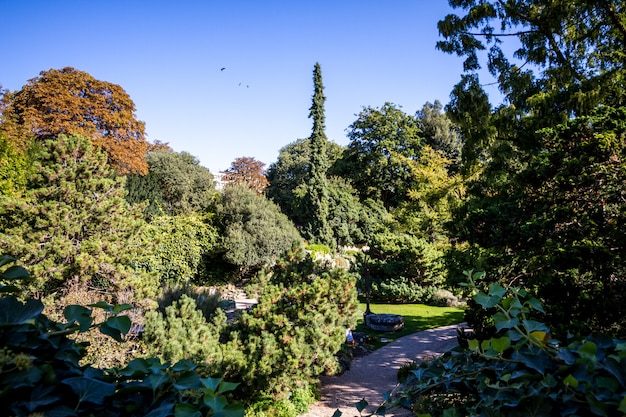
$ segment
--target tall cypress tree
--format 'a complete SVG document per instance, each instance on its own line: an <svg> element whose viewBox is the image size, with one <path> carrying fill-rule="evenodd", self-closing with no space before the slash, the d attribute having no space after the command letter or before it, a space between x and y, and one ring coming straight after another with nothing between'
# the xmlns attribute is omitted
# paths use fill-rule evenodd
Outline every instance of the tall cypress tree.
<svg viewBox="0 0 626 417"><path fill-rule="evenodd" d="M326 150L327 142L325 131L325 115L324 106L326 98L323 92L322 74L320 65L316 62L313 73L314 91L312 105L310 109L309 118L313 118L313 126L312 133L309 139L310 143L311 155L305 196L303 200L303 207L307 215L304 234L310 241L334 247L333 233L328 221L329 215L329 204L328 187L326 174L329 164Z"/></svg>

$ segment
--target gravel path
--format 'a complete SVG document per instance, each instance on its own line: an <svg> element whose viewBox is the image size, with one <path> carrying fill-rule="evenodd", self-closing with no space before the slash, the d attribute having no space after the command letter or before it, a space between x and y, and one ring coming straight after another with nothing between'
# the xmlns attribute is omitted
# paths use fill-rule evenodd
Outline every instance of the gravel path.
<svg viewBox="0 0 626 417"><path fill-rule="evenodd" d="M464 326L464 324L456 324L449 326L427 330L400 338L377 350L365 356L356 358L352 363L350 369L341 375L334 377L323 377L321 381L321 401L311 406L309 412L300 417L331 417L336 409L340 409L343 417L359 416L354 404L364 398L370 405L362 414L370 414L383 402L382 393L393 389L397 382L396 374L398 369L406 362L439 355L457 344L456 335L456 329ZM402 417L414 415L407 410L398 409L391 412L387 412L386 416Z"/></svg>

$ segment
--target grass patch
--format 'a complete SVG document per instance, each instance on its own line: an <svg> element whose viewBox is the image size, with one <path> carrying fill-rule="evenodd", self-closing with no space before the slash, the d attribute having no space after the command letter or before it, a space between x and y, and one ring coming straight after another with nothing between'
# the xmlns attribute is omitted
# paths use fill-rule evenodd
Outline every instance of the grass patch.
<svg viewBox="0 0 626 417"><path fill-rule="evenodd" d="M357 327L354 330L358 332L362 332L367 334L371 343L368 347L374 350L379 348L398 338L417 332L425 330L454 324L463 322L465 309L452 307L438 307L421 304L380 304L370 303L370 309L373 313L380 314L398 314L404 316L404 328L396 332L378 332L370 329L365 326L362 316L358 321ZM362 314L366 309L366 303L359 303L359 310ZM381 342L382 337L388 342Z"/></svg>

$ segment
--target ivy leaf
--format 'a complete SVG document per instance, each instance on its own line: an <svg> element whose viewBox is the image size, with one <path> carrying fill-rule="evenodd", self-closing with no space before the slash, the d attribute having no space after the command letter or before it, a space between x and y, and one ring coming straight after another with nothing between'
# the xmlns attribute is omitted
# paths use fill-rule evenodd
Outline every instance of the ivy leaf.
<svg viewBox="0 0 626 417"><path fill-rule="evenodd" d="M28 272L24 267L15 265L8 268L3 272L1 274L1 278L9 280L26 280L30 281L34 279Z"/></svg>
<svg viewBox="0 0 626 417"><path fill-rule="evenodd" d="M216 395L209 389L204 389L204 396L203 401L206 406L210 407L214 415L222 411L227 404L227 401L225 397Z"/></svg>
<svg viewBox="0 0 626 417"><path fill-rule="evenodd" d="M355 406L359 412L360 414L368 405L368 403L364 398L355 404Z"/></svg>
<svg viewBox="0 0 626 417"><path fill-rule="evenodd" d="M162 403L159 407L151 411L146 415L143 417L171 417L173 408L174 408L174 403L170 401L165 401L167 402Z"/></svg>
<svg viewBox="0 0 626 417"><path fill-rule="evenodd" d="M524 320L522 321L524 328L528 331L526 332L531 333L537 331L547 333L550 331L548 327L543 323L533 320Z"/></svg>
<svg viewBox="0 0 626 417"><path fill-rule="evenodd" d="M83 332L89 329L93 321L91 314L91 310L79 305L69 305L64 309L63 314L66 320L70 323L78 322L80 331Z"/></svg>
<svg viewBox="0 0 626 417"><path fill-rule="evenodd" d="M79 403L88 402L99 405L103 404L106 397L112 396L115 392L115 386L112 384L86 377L72 377L64 380L61 382L71 387L73 392L79 397Z"/></svg>
<svg viewBox="0 0 626 417"><path fill-rule="evenodd" d="M497 312L493 317L495 326L498 331L505 329L510 329L520 324L518 318L513 318L509 319L503 312Z"/></svg>
<svg viewBox="0 0 626 417"><path fill-rule="evenodd" d="M529 305L534 309L542 313L545 313L545 311L543 307L543 304L537 299L533 297L528 300Z"/></svg>
<svg viewBox="0 0 626 417"><path fill-rule="evenodd" d="M103 310L107 311L111 311L113 307L113 305L103 301L99 301L99 302L92 304L87 305L90 307L103 309Z"/></svg>
<svg viewBox="0 0 626 417"><path fill-rule="evenodd" d="M181 374L173 384L174 387L179 390L200 388L200 377L196 372L192 371L186 371Z"/></svg>
<svg viewBox="0 0 626 417"><path fill-rule="evenodd" d="M43 311L43 305L39 300L31 299L27 300L25 304L20 303L15 297L10 296L8 297L0 298L0 325L13 325L25 323L35 318Z"/></svg>
<svg viewBox="0 0 626 417"><path fill-rule="evenodd" d="M132 323L128 317L129 316L115 316L113 317L109 317L105 322L100 325L100 331L104 334L109 336L120 342L123 341L122 335L127 333L130 329Z"/></svg>
<svg viewBox="0 0 626 417"><path fill-rule="evenodd" d="M239 404L227 404L229 405L225 406L223 410L219 413L214 414L214 416L219 417L244 417L244 407Z"/></svg>
<svg viewBox="0 0 626 417"><path fill-rule="evenodd" d="M578 387L579 383L577 379L570 374L563 380L563 382L566 386L570 386L575 388Z"/></svg>
<svg viewBox="0 0 626 417"><path fill-rule="evenodd" d="M222 394L226 392L233 391L238 385L239 387L239 383L237 383L222 381L219 386L218 389L217 394Z"/></svg>
<svg viewBox="0 0 626 417"><path fill-rule="evenodd" d="M174 410L174 417L201 417L202 413L195 407L190 404L186 403L177 403Z"/></svg>
<svg viewBox="0 0 626 417"><path fill-rule="evenodd" d="M511 346L511 342L509 338L507 337L502 337L500 338L495 338L491 339L491 346L497 353L501 354L505 351Z"/></svg>

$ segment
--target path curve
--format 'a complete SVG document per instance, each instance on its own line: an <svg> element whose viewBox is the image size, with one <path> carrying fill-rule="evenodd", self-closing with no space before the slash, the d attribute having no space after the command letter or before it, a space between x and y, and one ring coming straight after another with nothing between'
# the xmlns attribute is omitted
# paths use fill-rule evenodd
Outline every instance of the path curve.
<svg viewBox="0 0 626 417"><path fill-rule="evenodd" d="M382 393L393 389L397 383L397 370L406 362L440 355L457 344L457 329L467 326L463 323L427 330L402 337L375 351L365 356L354 359L349 370L337 377L321 377L321 400L310 407L309 411L300 417L331 417L337 408L342 411L342 417L348 417L359 416L354 404L364 398L370 404L363 414L370 414L383 402ZM386 416L402 417L414 415L407 410L398 409L391 412L387 412Z"/></svg>

